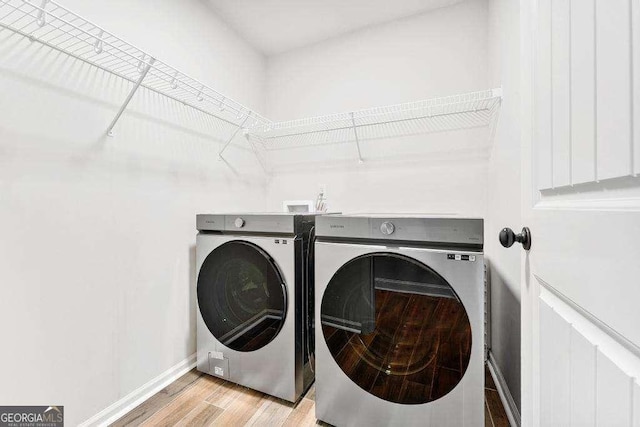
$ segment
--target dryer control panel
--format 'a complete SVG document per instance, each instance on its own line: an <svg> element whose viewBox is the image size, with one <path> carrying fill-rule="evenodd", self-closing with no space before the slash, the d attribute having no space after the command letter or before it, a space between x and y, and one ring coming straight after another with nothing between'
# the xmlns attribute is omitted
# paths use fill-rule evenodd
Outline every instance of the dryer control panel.
<svg viewBox="0 0 640 427"><path fill-rule="evenodd" d="M316 220L316 234L319 238L383 240L444 244L471 246L482 248L483 242L483 219L473 218L402 216L371 216L349 215L320 216Z"/></svg>

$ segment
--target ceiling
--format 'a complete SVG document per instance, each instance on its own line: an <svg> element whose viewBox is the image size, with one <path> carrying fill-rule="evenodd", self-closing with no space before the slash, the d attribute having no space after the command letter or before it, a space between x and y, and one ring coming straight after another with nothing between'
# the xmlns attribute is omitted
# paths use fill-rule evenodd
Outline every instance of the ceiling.
<svg viewBox="0 0 640 427"><path fill-rule="evenodd" d="M464 0L205 0L215 12L243 38L262 53L268 56L316 43L337 36L370 26L387 22L442 7L462 2Z"/></svg>

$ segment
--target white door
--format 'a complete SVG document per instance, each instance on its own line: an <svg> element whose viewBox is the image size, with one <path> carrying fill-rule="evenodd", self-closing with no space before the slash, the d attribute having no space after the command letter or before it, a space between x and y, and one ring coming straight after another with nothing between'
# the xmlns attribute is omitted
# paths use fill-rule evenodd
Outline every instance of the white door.
<svg viewBox="0 0 640 427"><path fill-rule="evenodd" d="M522 0L522 20L523 223L532 231L532 248L527 253L517 244L509 250L521 250L523 266L522 311L522 419L525 426L640 426L640 176L640 5L640 0Z"/></svg>

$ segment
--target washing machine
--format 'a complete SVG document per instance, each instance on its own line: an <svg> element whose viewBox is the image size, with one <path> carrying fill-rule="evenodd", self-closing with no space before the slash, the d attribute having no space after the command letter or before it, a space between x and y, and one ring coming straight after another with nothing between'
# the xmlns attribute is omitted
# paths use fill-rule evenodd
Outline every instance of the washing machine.
<svg viewBox="0 0 640 427"><path fill-rule="evenodd" d="M312 238L315 216L298 214L235 214L215 215L197 215L196 267L197 271L197 370L295 403L313 381L314 350L313 345L313 275Z"/></svg>
<svg viewBox="0 0 640 427"><path fill-rule="evenodd" d="M484 426L484 350L483 219L472 219L407 216L336 215L318 218L316 224L315 263L316 367L316 418L336 426Z"/></svg>

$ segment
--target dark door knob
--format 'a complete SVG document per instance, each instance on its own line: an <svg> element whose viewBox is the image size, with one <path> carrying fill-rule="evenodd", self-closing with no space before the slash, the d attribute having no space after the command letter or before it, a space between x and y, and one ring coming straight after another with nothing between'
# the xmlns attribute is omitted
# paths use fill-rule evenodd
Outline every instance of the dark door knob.
<svg viewBox="0 0 640 427"><path fill-rule="evenodd" d="M521 233L515 234L512 229L508 228L503 228L499 234L499 238L500 242L503 247L508 248L512 246L516 242L520 242L525 250L529 250L531 247L531 235L530 231L528 227L523 227Z"/></svg>

